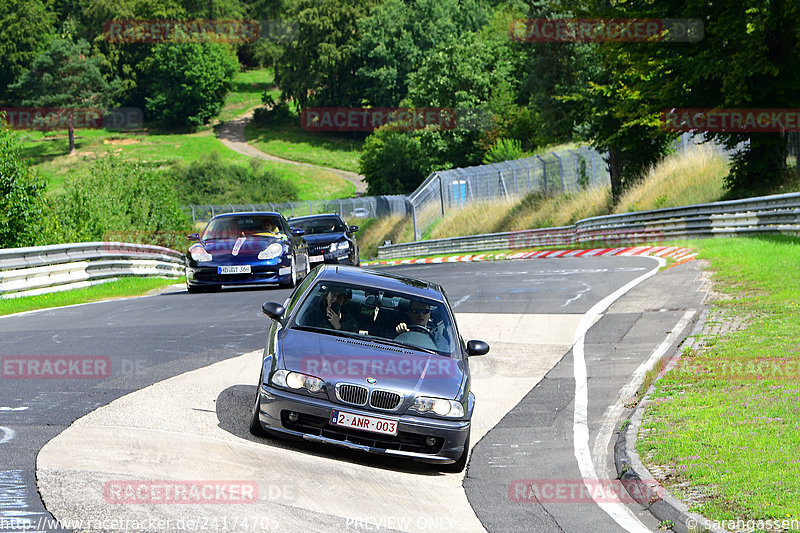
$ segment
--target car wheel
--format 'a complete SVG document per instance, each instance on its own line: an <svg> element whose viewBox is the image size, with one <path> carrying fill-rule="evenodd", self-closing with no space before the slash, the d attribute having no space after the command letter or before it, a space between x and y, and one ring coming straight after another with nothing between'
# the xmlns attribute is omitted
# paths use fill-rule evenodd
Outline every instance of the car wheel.
<svg viewBox="0 0 800 533"><path fill-rule="evenodd" d="M251 418L249 432L255 436L264 437L268 437L269 435L264 429L260 422L259 416L260 406L260 389L262 381L260 377L255 397L255 401L251 413Z"/></svg>
<svg viewBox="0 0 800 533"><path fill-rule="evenodd" d="M470 434L468 431L464 445L464 449L460 457L456 461L455 463L440 466L440 471L444 472L453 473L460 473L465 469L467 462L469 452Z"/></svg>

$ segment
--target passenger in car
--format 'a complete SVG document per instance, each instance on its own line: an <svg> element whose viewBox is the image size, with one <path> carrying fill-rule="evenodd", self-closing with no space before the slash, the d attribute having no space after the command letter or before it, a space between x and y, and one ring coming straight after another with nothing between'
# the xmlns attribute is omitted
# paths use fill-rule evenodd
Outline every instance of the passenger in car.
<svg viewBox="0 0 800 533"><path fill-rule="evenodd" d="M310 316L305 316L303 322L306 325L354 332L358 331L358 322L344 310L344 306L352 297L350 291L345 291L341 287L331 286L333 287L324 288L318 305L309 308Z"/></svg>

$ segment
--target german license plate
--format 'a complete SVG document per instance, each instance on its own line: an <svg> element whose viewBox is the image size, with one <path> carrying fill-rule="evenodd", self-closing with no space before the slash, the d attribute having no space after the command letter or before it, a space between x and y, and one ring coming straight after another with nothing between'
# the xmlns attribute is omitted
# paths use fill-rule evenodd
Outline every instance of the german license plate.
<svg viewBox="0 0 800 533"><path fill-rule="evenodd" d="M358 415L337 410L333 410L330 423L335 426L339 426L366 431L396 436L397 434L397 421L367 416Z"/></svg>
<svg viewBox="0 0 800 533"><path fill-rule="evenodd" d="M251 265L228 265L224 266L218 266L218 274L247 274L251 273Z"/></svg>
<svg viewBox="0 0 800 533"><path fill-rule="evenodd" d="M324 261L324 256L322 255L316 255L312 256L309 256L309 261L312 262L320 262Z"/></svg>

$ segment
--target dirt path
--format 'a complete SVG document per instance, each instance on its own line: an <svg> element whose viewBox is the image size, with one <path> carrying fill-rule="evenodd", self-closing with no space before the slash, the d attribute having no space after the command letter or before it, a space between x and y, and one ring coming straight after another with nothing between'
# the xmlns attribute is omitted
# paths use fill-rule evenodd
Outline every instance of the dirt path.
<svg viewBox="0 0 800 533"><path fill-rule="evenodd" d="M366 191L366 184L363 180L363 176L352 172L306 163L289 160L264 153L247 143L244 132L246 126L252 118L253 110L237 117L231 121L221 124L217 131L217 136L224 145L239 153L250 157L325 170L335 173L355 185L356 189L356 196L362 196Z"/></svg>

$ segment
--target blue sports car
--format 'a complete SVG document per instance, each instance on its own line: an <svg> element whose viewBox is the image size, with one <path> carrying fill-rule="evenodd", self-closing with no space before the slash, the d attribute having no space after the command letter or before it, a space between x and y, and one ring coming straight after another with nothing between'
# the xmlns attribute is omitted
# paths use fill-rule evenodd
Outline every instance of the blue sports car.
<svg viewBox="0 0 800 533"><path fill-rule="evenodd" d="M268 335L258 388L251 413L251 433L262 436L277 435L435 464L442 471L463 471L469 451L470 430L475 398L470 389L469 357L488 353L488 344L475 340L466 342L458 335L454 315L442 288L430 282L347 266L324 265L313 270L311 276L298 286L285 305L267 301L261 309L274 321Z"/></svg>
<svg viewBox="0 0 800 533"><path fill-rule="evenodd" d="M321 214L290 218L289 222L294 227L304 230L304 235L309 247L309 256L313 267L315 263L347 264L355 266L360 266L358 243L354 233L358 230L358 226L348 226L339 214Z"/></svg>
<svg viewBox="0 0 800 533"><path fill-rule="evenodd" d="M205 290L217 290L224 285L278 284L282 286L293 287L310 272L310 266L307 243L303 237L303 230L291 228L281 213L265 212L219 214L209 222L201 235L195 233L188 236L189 240L196 241L187 251L186 283L188 292L197 292Z"/></svg>

